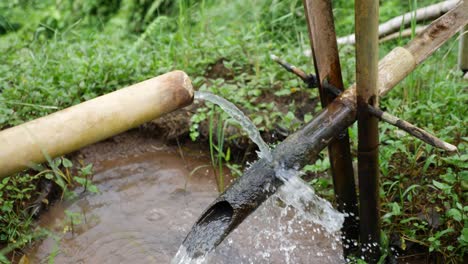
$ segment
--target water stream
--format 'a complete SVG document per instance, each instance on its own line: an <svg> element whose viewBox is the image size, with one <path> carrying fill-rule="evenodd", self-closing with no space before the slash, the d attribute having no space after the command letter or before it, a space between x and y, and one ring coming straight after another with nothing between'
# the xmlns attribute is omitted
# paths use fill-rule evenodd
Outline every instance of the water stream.
<svg viewBox="0 0 468 264"><path fill-rule="evenodd" d="M265 158L269 161L273 161L272 160L271 152L269 146L265 143L258 130L251 120L236 106L232 103L225 99L212 93L196 91L195 94L195 99L203 100L211 102L219 106L224 111L232 118L238 122L242 128L247 134L252 141L257 145L260 151L258 154L260 158Z"/></svg>

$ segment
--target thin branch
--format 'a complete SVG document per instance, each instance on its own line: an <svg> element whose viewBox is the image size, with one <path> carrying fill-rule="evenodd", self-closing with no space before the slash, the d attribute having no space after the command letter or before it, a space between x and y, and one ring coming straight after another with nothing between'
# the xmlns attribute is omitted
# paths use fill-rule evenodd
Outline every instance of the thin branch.
<svg viewBox="0 0 468 264"><path fill-rule="evenodd" d="M435 147L451 152L457 152L457 147L442 140L432 135L428 132L408 122L390 114L379 109L373 107L369 107L368 111L373 115L384 121L401 129L405 131L411 135Z"/></svg>
<svg viewBox="0 0 468 264"><path fill-rule="evenodd" d="M315 76L311 79L311 75L308 75L303 71L295 66L288 63L277 56L271 53L270 57L272 60L276 62L289 72L293 73L301 79L306 83L310 85L313 80L314 86L315 88L317 84L317 82Z"/></svg>

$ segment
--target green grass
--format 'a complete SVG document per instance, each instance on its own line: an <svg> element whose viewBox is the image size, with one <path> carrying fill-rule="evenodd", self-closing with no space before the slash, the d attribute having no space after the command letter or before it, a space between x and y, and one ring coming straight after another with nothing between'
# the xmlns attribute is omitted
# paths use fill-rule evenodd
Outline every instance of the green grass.
<svg viewBox="0 0 468 264"><path fill-rule="evenodd" d="M0 2L0 35L0 60L0 128L10 127L177 68L190 74L196 89L214 92L230 100L244 110L264 134L274 133L277 126L298 128L297 105L291 98L297 90L305 90L301 82L280 68L269 59L269 54L274 53L309 72L314 68L310 59L302 55L309 46L301 0L257 0L220 1L208 0L196 1L66 0L16 0ZM451 157L404 134L385 124L381 123L381 171L382 224L387 238L399 241L401 248L413 241L443 255L448 261L457 261L465 255L468 241L468 212L466 207L468 176L466 168L467 108L468 97L466 87L456 66L457 41L453 38L381 101L382 107L388 111L432 132L447 141L458 145L461 154ZM33 224L27 215L18 215L23 200L11 195L23 192L33 198L35 176L30 173L23 177L11 176L25 181L14 185L19 191L0 192L1 201L0 208L10 204L17 208L6 221L0 222L0 243L9 244L15 241L31 241ZM204 139L197 135L199 126L211 123L213 166L220 168L227 162L229 166L237 166L226 156L233 141L246 136L228 137L222 134L224 124L235 126L228 120L216 123L216 117L223 116L219 109L205 106L199 108L193 118L192 138ZM342 36L353 32L353 1L334 1L337 35ZM381 2L381 22L412 9L416 5L421 8L436 1L389 0ZM354 82L354 46L339 47L345 83L349 85ZM229 76L207 75L208 68L221 60L229 72ZM380 45L381 58L395 46L404 45L409 39L400 39ZM326 179L317 179L313 183L332 199L330 181ZM437 213L439 225L432 225L425 216L429 209ZM283 101L282 105L262 98L273 95ZM312 98L317 96L316 90L306 90L305 94ZM355 146L357 133L354 126L350 131ZM326 170L326 164L322 162L314 170ZM215 122L207 122L211 116Z"/></svg>

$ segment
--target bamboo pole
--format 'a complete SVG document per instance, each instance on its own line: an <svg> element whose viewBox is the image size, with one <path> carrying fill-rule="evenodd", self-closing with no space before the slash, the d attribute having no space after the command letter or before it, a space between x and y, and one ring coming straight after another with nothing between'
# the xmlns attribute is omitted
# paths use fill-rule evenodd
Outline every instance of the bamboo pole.
<svg viewBox="0 0 468 264"><path fill-rule="evenodd" d="M452 36L456 33L452 29L461 30L468 23L468 1L465 0L460 2L455 9L438 19L428 27L412 41L405 46L405 47L413 56L417 65L421 63L426 59L436 50Z"/></svg>
<svg viewBox="0 0 468 264"><path fill-rule="evenodd" d="M378 26L378 30L379 38L385 37L395 32L397 32L403 27L408 26L414 18L417 22L425 20L429 21L439 17L453 8L461 1L459 0L448 0L450 1L445 1L421 8L415 11L408 12L403 15L395 17ZM340 45L344 45L348 44L352 45L356 43L355 34L350 34L350 35L338 38L337 42Z"/></svg>
<svg viewBox="0 0 468 264"><path fill-rule="evenodd" d="M459 42L459 46L458 63L460 70L462 70L464 74L468 72L468 26L465 26L461 32L460 40Z"/></svg>
<svg viewBox="0 0 468 264"><path fill-rule="evenodd" d="M378 45L378 30L379 2L374 0L356 0L355 5L356 49L356 84L358 132L358 176L359 180L360 220L360 245L364 255L365 260L371 263L376 263L380 256L380 222L379 181L378 148L379 143L378 118L370 114L368 110L368 105L378 107Z"/></svg>
<svg viewBox="0 0 468 264"><path fill-rule="evenodd" d="M85 146L107 138L154 119L164 114L185 106L191 103L193 99L193 89L189 78L183 71L174 71L113 92L65 109L44 117L4 130L0 132L0 178L46 161L47 159L63 155L79 149Z"/></svg>
<svg viewBox="0 0 468 264"><path fill-rule="evenodd" d="M309 34L312 53L317 75L317 79L322 107L325 107L334 100L336 96L326 91L324 86L329 84L335 87L341 91L345 91L341 73L341 69L334 25L332 7L331 1L315 0L303 0ZM349 137L347 128L342 130L339 136L332 140L328 146L329 157L331 166L335 195L339 211L347 214L342 230L343 234L343 249L345 257L356 250L355 243L359 241L358 222L357 218L358 212L357 199Z"/></svg>

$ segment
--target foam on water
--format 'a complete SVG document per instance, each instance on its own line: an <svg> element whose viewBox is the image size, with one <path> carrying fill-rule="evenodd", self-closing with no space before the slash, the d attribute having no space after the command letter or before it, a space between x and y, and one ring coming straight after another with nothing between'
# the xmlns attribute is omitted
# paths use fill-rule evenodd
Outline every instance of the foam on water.
<svg viewBox="0 0 468 264"><path fill-rule="evenodd" d="M336 264L345 262L342 255L341 232L337 228L335 223L328 227L323 223L317 223L313 220L321 217L314 216L315 212L303 210L309 202L308 192L304 191L302 184L297 184L297 179L292 179L269 198L222 242L214 251L206 256L206 263L233 263L239 264L246 263L262 264L281 263L289 264L298 263ZM290 192L289 187L290 183L306 195L298 195L301 199L292 199L296 202L291 202L290 195L284 192ZM321 211L331 210L333 216L336 212L333 208ZM229 256L231 261L225 262L225 256ZM340 222L340 213L334 221Z"/></svg>
<svg viewBox="0 0 468 264"><path fill-rule="evenodd" d="M171 264L201 264L205 262L205 256L203 256L195 258L191 258L187 253L187 252L186 248L182 245L181 244L178 251L174 257L171 262Z"/></svg>
<svg viewBox="0 0 468 264"><path fill-rule="evenodd" d="M330 202L316 195L312 187L303 181L300 177L300 172L294 169L287 169L283 167L278 167L276 170L276 176L285 183L279 188L278 197L288 205L292 206L303 216L304 220L310 221L320 225L329 233L333 233L339 231L343 224L345 215L334 209Z"/></svg>

